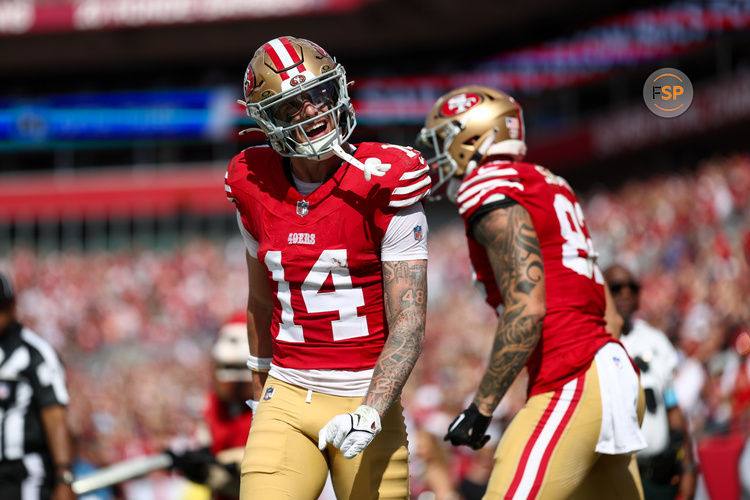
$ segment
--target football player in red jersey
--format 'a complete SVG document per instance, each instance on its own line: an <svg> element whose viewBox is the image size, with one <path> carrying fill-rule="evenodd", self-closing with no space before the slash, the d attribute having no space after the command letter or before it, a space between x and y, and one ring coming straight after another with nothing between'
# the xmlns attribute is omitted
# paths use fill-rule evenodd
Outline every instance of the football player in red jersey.
<svg viewBox="0 0 750 500"><path fill-rule="evenodd" d="M540 166L522 162L526 149L521 109L512 97L490 88L471 86L453 90L439 99L432 109L417 140L431 150L427 164L435 165L439 178L432 191L444 186L447 196L456 204L465 223L472 265L490 306L498 311L499 320L488 365L471 405L452 422L445 437L453 444L481 448L490 436L485 435L492 413L523 366L529 367L528 400L504 433L495 456L495 462L485 498L640 498L643 492L632 452L646 446L639 428L639 405L642 401L638 375L627 354L611 333L621 325L598 264L579 202L566 181Z"/></svg>
<svg viewBox="0 0 750 500"><path fill-rule="evenodd" d="M243 105L269 139L270 146L250 147L231 160L226 177L226 194L236 205L240 229L246 244L250 291L248 302L249 367L253 370L254 392L259 398L242 465L241 499L316 499L329 473L338 499L408 498L408 453L399 394L422 349L426 308L426 221L421 201L429 192L429 170L421 156L411 148L379 143L346 143L356 123L343 67L319 46L307 40L285 36L269 41L256 51L245 73Z"/></svg>
<svg viewBox="0 0 750 500"><path fill-rule="evenodd" d="M195 437L207 446L198 450L168 451L172 456L173 466L191 481L207 486L212 492L212 500L228 500L238 498L240 486L240 465L246 440L252 421L251 409L246 405L246 400L252 399L251 372L245 367L247 352L249 348L246 330L246 313L240 315L233 315L220 329L212 349L213 369L212 387L207 393L203 416L204 420L200 424Z"/></svg>

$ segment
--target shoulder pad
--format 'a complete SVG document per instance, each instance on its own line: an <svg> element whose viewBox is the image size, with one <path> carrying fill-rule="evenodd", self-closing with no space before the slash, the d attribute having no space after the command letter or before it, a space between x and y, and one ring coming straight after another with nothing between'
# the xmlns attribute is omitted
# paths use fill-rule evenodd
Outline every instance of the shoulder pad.
<svg viewBox="0 0 750 500"><path fill-rule="evenodd" d="M234 189L247 190L247 183L257 176L247 176L251 170L249 166L253 165L252 171L256 173L264 168L269 164L269 160L275 157L276 153L267 145L249 147L238 154L230 161L225 177L225 189L227 197L230 201L235 201L233 194Z"/></svg>
<svg viewBox="0 0 750 500"><path fill-rule="evenodd" d="M573 191L567 180L562 177L555 174L546 168L539 165L533 165L534 169L542 175L548 184L558 185L566 188L570 191L573 192Z"/></svg>
<svg viewBox="0 0 750 500"><path fill-rule="evenodd" d="M519 176L519 167L524 166L511 162L494 162L477 168L460 184L456 201L461 215L473 212L482 205L504 200L507 194L513 191L524 191L524 186Z"/></svg>
<svg viewBox="0 0 750 500"><path fill-rule="evenodd" d="M429 168L419 152L409 147L382 143L366 143L362 152L363 156L377 156L383 162L391 165L390 170L382 177L378 179L382 190L387 191L388 207L398 209L410 206L425 198L430 192L431 180L429 176Z"/></svg>

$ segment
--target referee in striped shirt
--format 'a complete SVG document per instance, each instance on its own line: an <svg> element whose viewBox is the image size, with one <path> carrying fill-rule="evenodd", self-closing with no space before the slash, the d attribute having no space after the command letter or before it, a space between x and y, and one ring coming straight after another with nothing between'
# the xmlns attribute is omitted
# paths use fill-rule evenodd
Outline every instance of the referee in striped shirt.
<svg viewBox="0 0 750 500"><path fill-rule="evenodd" d="M73 446L66 419L66 407L68 400L64 370L56 353L47 342L17 321L14 292L9 279L0 272L0 500L72 500L76 498L71 488L72 477Z"/></svg>

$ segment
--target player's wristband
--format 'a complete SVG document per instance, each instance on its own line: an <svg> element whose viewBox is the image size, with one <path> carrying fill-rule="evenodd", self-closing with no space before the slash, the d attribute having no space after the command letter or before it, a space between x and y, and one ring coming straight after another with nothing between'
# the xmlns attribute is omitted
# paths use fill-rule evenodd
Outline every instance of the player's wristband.
<svg viewBox="0 0 750 500"><path fill-rule="evenodd" d="M61 483L68 485L71 485L74 481L75 477L73 472L70 468L66 468L60 469L59 467L56 471L56 480Z"/></svg>
<svg viewBox="0 0 750 500"><path fill-rule="evenodd" d="M249 354L246 365L249 369L253 371L266 372L270 370L272 358L260 358L250 355Z"/></svg>
<svg viewBox="0 0 750 500"><path fill-rule="evenodd" d="M689 463L691 464L682 464L682 472L685 473L691 473L695 474L698 470L698 466L694 463Z"/></svg>

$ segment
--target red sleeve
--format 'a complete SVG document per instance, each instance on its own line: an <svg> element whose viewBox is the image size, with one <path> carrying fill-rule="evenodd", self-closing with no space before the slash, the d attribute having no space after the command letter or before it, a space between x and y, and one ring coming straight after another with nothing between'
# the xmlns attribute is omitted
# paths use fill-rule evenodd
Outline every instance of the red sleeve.
<svg viewBox="0 0 750 500"><path fill-rule="evenodd" d="M431 180L429 176L429 169L420 153L412 148L387 144L381 144L383 160L391 163L391 168L386 174L381 182L381 188L387 190L388 208L396 211L414 204L428 196L430 192Z"/></svg>
<svg viewBox="0 0 750 500"><path fill-rule="evenodd" d="M225 190L228 200L232 202L239 213L242 224L252 237L257 240L257 235L254 229L253 218L251 213L253 204L252 197L248 195L248 191L252 190L252 187L247 179L247 154L248 150L246 150L237 155L231 160L225 175Z"/></svg>
<svg viewBox="0 0 750 500"><path fill-rule="evenodd" d="M225 174L225 190L228 200L236 204L236 197L233 188L236 182L237 174L241 167L239 165L242 154L234 156L230 162L226 173Z"/></svg>
<svg viewBox="0 0 750 500"><path fill-rule="evenodd" d="M460 214L467 222L477 210L486 205L504 201L507 197L514 198L524 191L524 186L518 177L518 171L508 162L495 165L491 165L477 169L468 177L462 183L457 194L457 203Z"/></svg>

